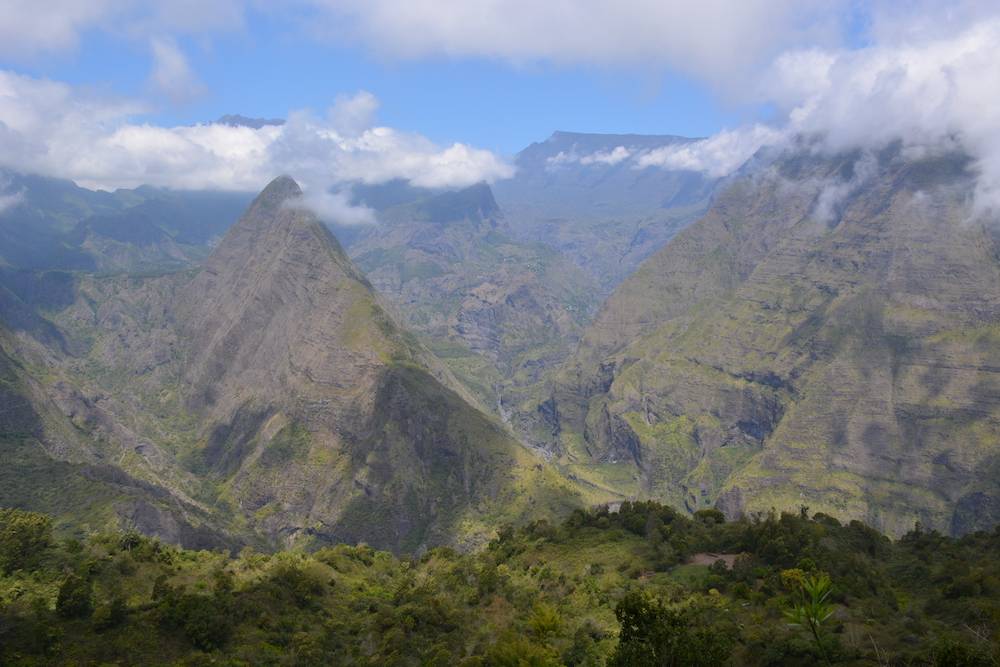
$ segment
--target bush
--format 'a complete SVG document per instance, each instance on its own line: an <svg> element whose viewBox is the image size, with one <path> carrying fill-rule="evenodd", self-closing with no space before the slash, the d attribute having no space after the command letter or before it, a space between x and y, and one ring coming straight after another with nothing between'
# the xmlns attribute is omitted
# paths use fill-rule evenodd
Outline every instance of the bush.
<svg viewBox="0 0 1000 667"><path fill-rule="evenodd" d="M7 574L19 569L31 570L37 567L42 556L52 543L52 519L46 515L14 509L0 509L0 572Z"/></svg>
<svg viewBox="0 0 1000 667"><path fill-rule="evenodd" d="M109 601L98 606L94 611L92 619L95 627L98 631L102 631L120 626L125 620L127 615L127 606L123 597L117 594Z"/></svg>
<svg viewBox="0 0 1000 667"><path fill-rule="evenodd" d="M932 652L932 664L936 667L995 667L997 663L990 651L983 647L972 645L967 642L962 642L951 639L943 639L938 641Z"/></svg>
<svg viewBox="0 0 1000 667"><path fill-rule="evenodd" d="M712 667L725 663L732 649L733 641L732 630L714 627L704 618L697 618L692 608L671 608L644 593L635 591L626 595L617 606L615 612L621 626L618 645L607 664L612 667Z"/></svg>
<svg viewBox="0 0 1000 667"><path fill-rule="evenodd" d="M195 647L205 651L211 651L221 647L227 642L232 632L232 624L230 610L218 598L192 594L180 594L172 590L160 603L160 618L162 625L168 629L180 629L187 640Z"/></svg>
<svg viewBox="0 0 1000 667"><path fill-rule="evenodd" d="M64 581L60 587L58 594L56 606L57 613L64 618L85 618L90 616L93 610L93 589L91 580L71 574Z"/></svg>

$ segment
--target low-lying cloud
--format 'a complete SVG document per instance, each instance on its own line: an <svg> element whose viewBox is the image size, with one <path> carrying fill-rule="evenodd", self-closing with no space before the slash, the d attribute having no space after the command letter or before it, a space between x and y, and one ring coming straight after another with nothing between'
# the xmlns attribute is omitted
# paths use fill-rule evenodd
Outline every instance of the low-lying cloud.
<svg viewBox="0 0 1000 667"><path fill-rule="evenodd" d="M777 59L766 77L762 95L783 110L787 120L782 132L818 138L821 148L833 152L862 148L876 149L900 140L910 151L939 152L961 149L973 158L978 181L976 202L979 207L1000 210L1000 111L995 100L1000 87L1000 61L995 57L1000 45L1000 17L981 18L947 36L935 31L928 37L915 38L906 33L901 41L850 51L803 51L787 53Z"/></svg>
<svg viewBox="0 0 1000 667"><path fill-rule="evenodd" d="M583 156L574 151L562 151L546 160L547 168L554 169L566 165L578 164L586 166L591 165L598 165L613 166L628 160L635 153L634 149L623 146L618 146L610 150L597 151Z"/></svg>
<svg viewBox="0 0 1000 667"><path fill-rule="evenodd" d="M19 192L9 194L0 194L0 213L19 204L23 198L23 193Z"/></svg>
<svg viewBox="0 0 1000 667"><path fill-rule="evenodd" d="M372 124L377 101L368 92L341 99L324 117L306 112L291 113L285 125L254 128L212 124L164 128L131 120L146 109L132 102L92 98L66 84L0 71L0 165L14 170L68 178L87 188L112 189L146 184L182 189L257 190L276 174L288 173L299 179L307 190L324 192L335 186L356 182L377 183L400 178L424 187L459 187L511 176L514 168L491 152L459 143L441 147L419 135ZM355 223L365 214L348 210L345 202L316 195L309 200L329 215L335 212Z"/></svg>
<svg viewBox="0 0 1000 667"><path fill-rule="evenodd" d="M645 152L636 157L636 166L640 168L654 166L674 170L685 170L702 172L712 177L722 177L736 170L764 145L774 145L784 140L784 132L764 125L755 125L749 127L732 130L724 130L709 138L688 143L673 144Z"/></svg>

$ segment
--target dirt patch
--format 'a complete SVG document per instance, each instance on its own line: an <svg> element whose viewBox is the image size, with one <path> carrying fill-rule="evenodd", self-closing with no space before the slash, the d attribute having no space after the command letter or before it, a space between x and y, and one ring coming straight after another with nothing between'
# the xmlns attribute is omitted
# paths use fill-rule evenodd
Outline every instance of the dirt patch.
<svg viewBox="0 0 1000 667"><path fill-rule="evenodd" d="M710 566L720 559L725 562L727 569L732 569L735 562L741 554L732 554L705 552L700 552L692 555L686 563L690 564Z"/></svg>

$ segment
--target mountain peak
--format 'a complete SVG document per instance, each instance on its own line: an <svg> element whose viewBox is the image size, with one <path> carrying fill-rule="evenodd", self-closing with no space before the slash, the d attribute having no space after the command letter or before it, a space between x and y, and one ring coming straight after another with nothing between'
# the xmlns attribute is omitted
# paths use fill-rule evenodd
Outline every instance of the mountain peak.
<svg viewBox="0 0 1000 667"><path fill-rule="evenodd" d="M296 181L288 175L280 175L272 180L262 191L257 199L262 200L281 201L302 195L302 190Z"/></svg>
<svg viewBox="0 0 1000 667"><path fill-rule="evenodd" d="M249 117L239 114L225 114L216 120L215 123L225 125L232 127L247 127L253 129L260 129L267 126L279 126L285 123L284 119L274 118L255 118Z"/></svg>
<svg viewBox="0 0 1000 667"><path fill-rule="evenodd" d="M287 175L282 175L275 178L257 195L244 218L257 216L253 214L265 214L270 216L289 201L303 195L302 190L296 181Z"/></svg>

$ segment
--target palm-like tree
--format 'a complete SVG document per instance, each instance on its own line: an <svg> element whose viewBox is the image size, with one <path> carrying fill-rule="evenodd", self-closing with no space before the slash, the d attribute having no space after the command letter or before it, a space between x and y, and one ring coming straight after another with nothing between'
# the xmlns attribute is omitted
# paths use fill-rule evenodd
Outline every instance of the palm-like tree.
<svg viewBox="0 0 1000 667"><path fill-rule="evenodd" d="M793 607L785 612L786 616L792 624L807 628L810 632L820 653L829 665L830 661L824 640L823 624L834 614L834 606L829 600L832 590L832 581L828 575L823 573L816 575L810 575L802 579L800 583L800 597Z"/></svg>

